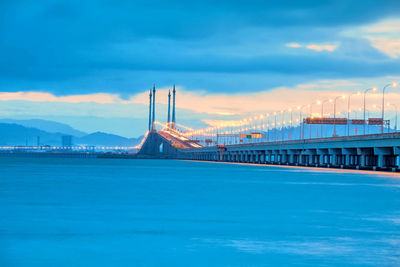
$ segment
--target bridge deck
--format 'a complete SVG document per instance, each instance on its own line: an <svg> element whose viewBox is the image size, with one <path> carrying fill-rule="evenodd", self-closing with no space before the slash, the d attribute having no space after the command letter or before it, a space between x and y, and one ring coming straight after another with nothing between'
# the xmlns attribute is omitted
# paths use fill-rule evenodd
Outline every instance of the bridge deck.
<svg viewBox="0 0 400 267"><path fill-rule="evenodd" d="M206 160L236 162L265 163L295 165L312 166L320 166L348 168L359 168L400 170L400 133L389 133L387 134L377 134L357 136L322 138L295 140L287 141L267 142L248 144L243 144L184 149L180 149L179 158L199 160Z"/></svg>

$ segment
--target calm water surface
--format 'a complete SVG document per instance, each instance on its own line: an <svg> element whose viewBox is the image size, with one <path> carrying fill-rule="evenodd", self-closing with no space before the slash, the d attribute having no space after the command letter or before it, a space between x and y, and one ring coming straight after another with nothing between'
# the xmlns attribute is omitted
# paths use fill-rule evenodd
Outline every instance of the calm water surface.
<svg viewBox="0 0 400 267"><path fill-rule="evenodd" d="M157 160L76 159L22 159L0 158L0 266L254 266L400 266L400 176L370 173L210 163Z"/></svg>

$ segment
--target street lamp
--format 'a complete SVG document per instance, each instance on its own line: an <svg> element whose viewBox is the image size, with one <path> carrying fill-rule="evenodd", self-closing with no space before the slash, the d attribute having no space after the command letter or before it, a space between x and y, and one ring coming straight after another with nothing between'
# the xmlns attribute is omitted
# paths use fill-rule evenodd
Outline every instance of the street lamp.
<svg viewBox="0 0 400 267"><path fill-rule="evenodd" d="M371 90L373 92L374 92L378 89L375 87L371 88L369 88L364 91L363 104L363 115L364 119L363 124L363 133L365 136L365 131L366 119L365 115L366 107L366 93Z"/></svg>
<svg viewBox="0 0 400 267"><path fill-rule="evenodd" d="M335 138L336 136L336 103L337 99L341 98L343 99L347 98L344 96L339 96L335 98L334 101L334 132L333 134Z"/></svg>
<svg viewBox="0 0 400 267"><path fill-rule="evenodd" d="M396 88L397 84L396 82L391 82L393 83L388 84L383 87L382 96L382 124L381 133L383 133L384 117L384 101L385 89L390 86L394 88L395 86ZM388 130L389 132L389 129Z"/></svg>
<svg viewBox="0 0 400 267"><path fill-rule="evenodd" d="M277 127L276 124L277 126L276 119L276 114L278 113L275 112L273 113L274 117L274 138L276 142L277 140Z"/></svg>
<svg viewBox="0 0 400 267"><path fill-rule="evenodd" d="M350 126L349 122L350 118L350 100L352 95L357 95L358 97L361 93L362 92L358 91L355 93L349 94L348 101L347 116L347 128L348 132L347 130L348 134L347 134L349 137L350 130Z"/></svg>
<svg viewBox="0 0 400 267"><path fill-rule="evenodd" d="M282 133L282 141L284 141L284 116L285 110L282 110L281 113L281 121L282 127L281 125Z"/></svg>
<svg viewBox="0 0 400 267"><path fill-rule="evenodd" d="M390 105L395 107L395 132L397 132L397 123L398 119L397 118L398 112L397 105L389 103L386 105L390 106Z"/></svg>
<svg viewBox="0 0 400 267"><path fill-rule="evenodd" d="M321 104L321 137L323 137L323 123L322 123L324 115L324 104L328 102L331 103L334 101L331 99L327 99L329 100L324 100Z"/></svg>
<svg viewBox="0 0 400 267"><path fill-rule="evenodd" d="M292 139L293 130L292 126L293 116L293 112L292 108L288 108L290 109L288 110L290 113L290 139Z"/></svg>
<svg viewBox="0 0 400 267"><path fill-rule="evenodd" d="M270 133L269 129L270 123L270 115L268 112L266 115L267 119L268 117L267 126L267 137L268 141L270 141L270 137L269 133Z"/></svg>
<svg viewBox="0 0 400 267"><path fill-rule="evenodd" d="M297 108L299 111L299 123L301 127L300 128L300 132L301 130L300 134L299 139L304 139L304 121L302 124L302 110L304 107L308 107L311 105L307 104L309 105L298 106Z"/></svg>
<svg viewBox="0 0 400 267"><path fill-rule="evenodd" d="M309 105L310 111L310 116L309 120L310 118L309 129L309 139L311 139L312 135L312 126L311 128L312 123L311 123L313 118L312 113L312 105L316 104L320 104L321 102L319 101L315 101L317 102L312 103Z"/></svg>

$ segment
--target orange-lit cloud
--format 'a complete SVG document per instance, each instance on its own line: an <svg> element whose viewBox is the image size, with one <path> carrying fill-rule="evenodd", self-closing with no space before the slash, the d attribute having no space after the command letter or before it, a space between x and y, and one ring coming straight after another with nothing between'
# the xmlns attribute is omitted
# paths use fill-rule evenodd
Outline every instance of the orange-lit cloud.
<svg viewBox="0 0 400 267"><path fill-rule="evenodd" d="M322 80L320 81L300 84L292 88L282 87L254 93L240 94L212 94L201 91L188 91L181 87L177 87L176 104L177 108L194 112L227 117L232 116L242 117L249 114L253 114L284 110L328 99L332 99L338 96L347 95L358 90L365 89L366 86L358 82L343 80ZM140 108L143 114L147 112L142 105L148 105L149 98L147 90L145 92L134 95L129 99L125 100L118 95L114 94L96 94L80 95L58 96L49 93L35 92L10 92L0 93L0 101L25 101L38 102L79 104L82 110L92 109L95 107L101 110L101 106L105 104L113 104L113 115L120 111L121 115L128 116L125 112L132 113L134 109ZM168 88L158 88L156 95L156 104L168 105ZM393 103L400 103L400 95L396 89L387 89L387 101ZM380 105L381 94L379 88L378 93L368 94L368 104ZM356 110L360 108L362 104L362 96L353 96L351 109ZM338 110L342 110L347 108L347 100L338 100ZM326 112L331 112L332 104L326 103ZM96 106L89 106L84 103L96 103ZM316 103L314 112L320 112Z"/></svg>
<svg viewBox="0 0 400 267"><path fill-rule="evenodd" d="M385 54L393 58L400 58L400 19L387 19L382 21L364 26L351 28L344 31L343 34L349 36L359 36L366 39L370 42L373 47L379 50Z"/></svg>
<svg viewBox="0 0 400 267"><path fill-rule="evenodd" d="M331 52L335 50L338 46L337 44L312 44L304 45L297 43L288 43L284 45L291 48L301 48L303 47L310 50L319 51L317 52L323 51L327 51Z"/></svg>
<svg viewBox="0 0 400 267"><path fill-rule="evenodd" d="M338 96L349 95L349 91L343 89L344 87L351 88L351 92L355 92L359 89L364 87L359 84L343 80L337 81L323 81L299 85L294 88L277 88L272 90L256 93L241 95L215 94L205 94L201 92L188 92L178 87L177 102L177 108L189 110L199 113L205 113L217 115L243 115L251 113L277 111L311 103L328 99L332 99ZM135 103L148 104L148 93L142 93L133 97L130 101ZM158 103L167 104L167 99L168 89L162 89L157 91ZM353 109L359 108L362 103L362 96L352 96ZM379 92L372 94L368 93L368 101L379 103L378 99L382 99ZM387 92L387 97L395 101L400 100L400 94L396 93L392 90ZM346 109L347 100L338 100L337 105L337 109ZM331 104L326 104L326 112L330 112Z"/></svg>
<svg viewBox="0 0 400 267"><path fill-rule="evenodd" d="M379 37L367 36L369 37L366 37L371 43L373 47L374 47L393 58L399 58L400 56L400 38Z"/></svg>
<svg viewBox="0 0 400 267"><path fill-rule="evenodd" d="M118 95L108 94L102 93L83 95L78 95L62 96L58 97L50 93L36 92L7 92L3 93L0 93L0 101L8 101L17 100L21 101L44 102L56 102L75 103L79 103L90 102L102 104L108 104L115 103L119 99Z"/></svg>
<svg viewBox="0 0 400 267"><path fill-rule="evenodd" d="M299 48L303 46L297 43L287 43L289 44L285 44L285 46L293 48Z"/></svg>
<svg viewBox="0 0 400 267"><path fill-rule="evenodd" d="M307 45L306 48L312 50L318 51L318 52L326 50L326 51L330 51L330 52L334 51L337 47L337 45L325 45L309 44L311 45Z"/></svg>

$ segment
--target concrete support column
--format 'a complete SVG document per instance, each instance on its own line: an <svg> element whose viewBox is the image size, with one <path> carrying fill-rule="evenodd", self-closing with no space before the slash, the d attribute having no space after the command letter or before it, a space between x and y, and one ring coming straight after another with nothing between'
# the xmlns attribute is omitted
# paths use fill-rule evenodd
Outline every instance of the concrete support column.
<svg viewBox="0 0 400 267"><path fill-rule="evenodd" d="M325 156L327 155L322 154L320 155L319 164L321 165L325 164Z"/></svg>
<svg viewBox="0 0 400 267"><path fill-rule="evenodd" d="M360 165L361 167L365 167L366 165L366 156L367 155L364 154L360 155Z"/></svg>
<svg viewBox="0 0 400 267"><path fill-rule="evenodd" d="M383 168L385 166L384 163L384 154L378 154L377 168L378 167Z"/></svg>
<svg viewBox="0 0 400 267"><path fill-rule="evenodd" d="M275 151L275 154L274 163L280 163L280 159L279 158L280 154L279 151Z"/></svg>
<svg viewBox="0 0 400 267"><path fill-rule="evenodd" d="M388 147L379 148L375 147L374 150L374 155L376 155L378 156L377 161L377 167L382 168L386 167L385 158L385 156L391 156L392 154L392 149Z"/></svg>
<svg viewBox="0 0 400 267"><path fill-rule="evenodd" d="M345 157L344 160L344 165L346 166L350 166L354 160L354 158L353 156L357 155L357 151L358 152L356 148L343 148L342 151L343 156Z"/></svg>
<svg viewBox="0 0 400 267"><path fill-rule="evenodd" d="M283 164L287 164L288 162L288 158L287 151L284 150L280 152L281 156L281 163Z"/></svg>
<svg viewBox="0 0 400 267"><path fill-rule="evenodd" d="M267 158L266 161L269 165L271 162L271 158L272 154L271 151L268 151L268 153L266 155Z"/></svg>
<svg viewBox="0 0 400 267"><path fill-rule="evenodd" d="M393 149L393 153L395 156L395 164L396 168L400 168L400 147L394 147Z"/></svg>
<svg viewBox="0 0 400 267"><path fill-rule="evenodd" d="M332 148L334 149L329 149L329 154L333 155L332 156L332 160L331 165L339 165L341 164L340 160L341 152L342 152L340 148Z"/></svg>
<svg viewBox="0 0 400 267"><path fill-rule="evenodd" d="M265 163L265 154L266 153L262 152L260 154L260 163L263 164Z"/></svg>
<svg viewBox="0 0 400 267"><path fill-rule="evenodd" d="M294 164L294 154L292 153L287 156L289 156L288 163L290 164Z"/></svg>

